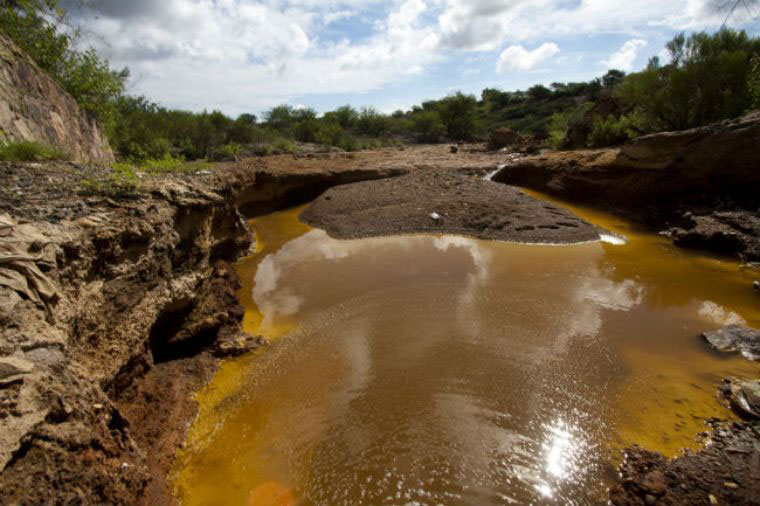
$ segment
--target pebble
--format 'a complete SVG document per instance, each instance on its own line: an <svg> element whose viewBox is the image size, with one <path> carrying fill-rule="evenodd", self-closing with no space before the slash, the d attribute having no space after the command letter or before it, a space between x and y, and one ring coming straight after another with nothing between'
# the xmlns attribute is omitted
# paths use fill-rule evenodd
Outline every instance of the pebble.
<svg viewBox="0 0 760 506"><path fill-rule="evenodd" d="M760 291L760 281L754 281L753 283L753 287L756 291Z"/></svg>
<svg viewBox="0 0 760 506"><path fill-rule="evenodd" d="M718 504L718 500L717 499L713 494L709 494L708 497L709 501L711 505L716 505Z"/></svg>
<svg viewBox="0 0 760 506"><path fill-rule="evenodd" d="M438 213L434 212L430 214L430 216L432 219L437 221L441 219L441 217Z"/></svg>
<svg viewBox="0 0 760 506"><path fill-rule="evenodd" d="M737 483L733 482L724 482L724 486L728 488L735 489L736 489L740 486Z"/></svg>

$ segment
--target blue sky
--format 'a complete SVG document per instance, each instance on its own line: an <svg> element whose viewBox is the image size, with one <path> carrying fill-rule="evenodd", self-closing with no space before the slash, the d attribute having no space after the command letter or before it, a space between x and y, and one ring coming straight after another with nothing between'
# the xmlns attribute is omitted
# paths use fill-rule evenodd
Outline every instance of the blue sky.
<svg viewBox="0 0 760 506"><path fill-rule="evenodd" d="M98 0L95 9L74 13L85 28L82 43L93 45L116 65L131 68L130 92L145 95L166 106L192 110L219 109L233 116L243 112L260 113L280 103L311 107L323 112L344 104L373 106L388 112L459 90L479 95L485 86L513 91L539 83L589 80L614 67L629 71L640 69L652 55L661 54L665 43L680 31L716 30L726 18L716 7L727 0L216 0ZM759 36L758 1L748 9L739 8L728 24Z"/></svg>

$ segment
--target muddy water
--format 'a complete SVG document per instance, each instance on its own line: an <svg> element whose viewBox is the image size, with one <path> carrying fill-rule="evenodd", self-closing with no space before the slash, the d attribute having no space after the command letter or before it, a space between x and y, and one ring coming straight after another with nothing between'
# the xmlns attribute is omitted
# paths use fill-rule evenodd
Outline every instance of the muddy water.
<svg viewBox="0 0 760 506"><path fill-rule="evenodd" d="M421 504L602 503L621 447L636 442L674 456L682 447L692 447L708 416L732 417L715 399L715 387L724 376L757 376L758 366L714 353L696 336L703 330L734 321L760 325L759 303L751 288L751 276L732 262L717 260L673 248L665 238L637 232L616 218L576 207L581 216L627 238L627 244L592 243L569 246L539 246L487 242L458 237L418 236L339 241L299 223L297 209L253 220L261 249L238 266L245 283L241 295L247 308L246 329L269 337L274 344L257 354L227 363L199 397L201 411L178 463L175 483L183 504Z"/></svg>

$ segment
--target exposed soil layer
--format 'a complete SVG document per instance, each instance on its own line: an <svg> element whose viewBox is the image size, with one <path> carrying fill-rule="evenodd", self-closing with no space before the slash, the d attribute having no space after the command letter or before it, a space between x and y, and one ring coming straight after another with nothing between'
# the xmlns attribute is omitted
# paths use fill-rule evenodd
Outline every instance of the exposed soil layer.
<svg viewBox="0 0 760 506"><path fill-rule="evenodd" d="M537 200L512 187L487 181L480 177L468 176L442 170L422 170L402 177L340 186L327 191L310 205L301 216L306 223L324 229L335 238L352 238L419 233L454 234L479 238L531 243L571 243L598 240L600 230L565 209Z"/></svg>
<svg viewBox="0 0 760 506"><path fill-rule="evenodd" d="M757 424L745 423L725 423L713 422L714 432L706 447L695 453L688 452L681 456L669 461L659 454L636 447L628 449L620 469L622 482L610 491L611 504L622 506L664 504L662 505L709 504L755 505L760 504L760 428Z"/></svg>
<svg viewBox="0 0 760 506"><path fill-rule="evenodd" d="M760 213L757 191L760 186L760 173L757 169L757 146L760 141L760 111L756 111L741 118L687 131L660 133L641 137L619 147L604 149L551 152L517 159L493 177L495 181L526 187L571 201L608 209L633 219L652 229L669 233L678 246L704 249L723 254L740 255L747 260L760 260Z"/></svg>

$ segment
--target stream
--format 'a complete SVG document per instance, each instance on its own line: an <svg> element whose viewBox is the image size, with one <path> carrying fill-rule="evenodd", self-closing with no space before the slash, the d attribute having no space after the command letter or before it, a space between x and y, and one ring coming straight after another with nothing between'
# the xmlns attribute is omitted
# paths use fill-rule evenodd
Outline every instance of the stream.
<svg viewBox="0 0 760 506"><path fill-rule="evenodd" d="M698 448L697 434L706 430L705 418L734 416L716 401L716 388L724 377L756 377L758 367L736 356L718 355L699 336L701 332L734 322L760 326L757 296L751 288L752 273L740 270L738 263L675 248L666 237L640 232L622 218L562 203L590 222L612 232L607 241L570 245L534 245L484 241L455 236L416 235L340 241L297 220L302 207L253 219L258 252L236 264L244 285L239 294L246 309L245 331L265 336L272 344L250 355L226 362L198 397L200 413L177 460L173 483L183 505L394 504L604 504L624 447L636 443L674 457L683 448Z"/></svg>

